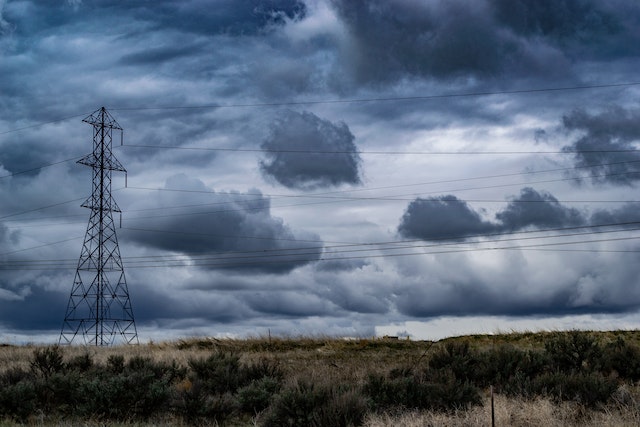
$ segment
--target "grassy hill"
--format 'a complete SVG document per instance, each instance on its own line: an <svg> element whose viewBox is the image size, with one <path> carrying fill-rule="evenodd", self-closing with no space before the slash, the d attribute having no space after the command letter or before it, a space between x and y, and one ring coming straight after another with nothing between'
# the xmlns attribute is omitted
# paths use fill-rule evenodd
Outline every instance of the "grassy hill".
<svg viewBox="0 0 640 427"><path fill-rule="evenodd" d="M571 331L464 336L435 342L385 338L374 339L304 338L259 338L240 340L195 338L171 342L104 348L0 345L0 425L30 424L47 425L80 424L278 426L425 426L485 426L491 423L491 389L493 394L496 426L640 425L640 341L640 331L590 332Z"/></svg>

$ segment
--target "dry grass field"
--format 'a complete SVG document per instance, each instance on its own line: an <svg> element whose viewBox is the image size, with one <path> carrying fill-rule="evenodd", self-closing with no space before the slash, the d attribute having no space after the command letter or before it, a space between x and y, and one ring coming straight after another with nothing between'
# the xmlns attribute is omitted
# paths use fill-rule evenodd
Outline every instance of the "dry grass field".
<svg viewBox="0 0 640 427"><path fill-rule="evenodd" d="M63 348L49 347L0 345L0 425L131 425L324 426L491 426L491 388L495 389L494 404L496 426L640 426L640 332L636 331L598 332L564 332L520 333L459 337L436 342L401 340L390 338L348 340L328 337L228 339L223 340L200 338L132 346L101 348L76 346ZM64 393L80 393L66 399Z"/></svg>

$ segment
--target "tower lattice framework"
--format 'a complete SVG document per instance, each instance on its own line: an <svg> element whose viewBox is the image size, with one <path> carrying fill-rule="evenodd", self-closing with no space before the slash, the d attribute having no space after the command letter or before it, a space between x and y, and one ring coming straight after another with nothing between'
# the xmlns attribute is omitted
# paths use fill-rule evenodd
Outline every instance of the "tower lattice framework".
<svg viewBox="0 0 640 427"><path fill-rule="evenodd" d="M118 343L138 344L138 336L113 219L113 212L121 212L111 193L112 171L127 172L112 153L113 130L122 132L122 128L103 106L82 121L93 126L93 152L77 162L92 168L92 195L81 205L91 210L90 216L59 340L59 344L71 344L76 340L80 344L102 346Z"/></svg>

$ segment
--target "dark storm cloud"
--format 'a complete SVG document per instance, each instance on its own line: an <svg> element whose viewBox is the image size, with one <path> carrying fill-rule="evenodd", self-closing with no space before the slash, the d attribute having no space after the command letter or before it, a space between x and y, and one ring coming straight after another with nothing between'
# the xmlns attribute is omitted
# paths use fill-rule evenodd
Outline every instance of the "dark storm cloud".
<svg viewBox="0 0 640 427"><path fill-rule="evenodd" d="M575 52L597 58L632 55L638 48L638 37L633 18L629 19L624 12L608 7L602 2L576 0L568 1L530 1L526 0L419 2L378 0L366 1L334 0L333 5L346 25L351 37L351 44L343 46L343 60L353 72L356 81L367 83L391 82L406 77L446 79L471 76L486 79L508 75L512 78L527 77L567 78L573 76L573 65L580 59Z"/></svg>
<svg viewBox="0 0 640 427"><path fill-rule="evenodd" d="M10 3L5 17L9 22L13 22L19 32L28 33L52 26L61 26L71 21L81 19L95 19L96 15L103 19L118 16L134 17L138 22L150 24L146 29L176 29L187 33L208 34L254 35L265 28L276 25L281 25L288 19L303 18L306 12L306 4L298 0L218 0L213 4L207 0L186 0L178 2L170 0L157 0L151 4L145 0L130 0L125 3L113 0L80 1L73 5L65 5L63 1L33 2L24 2L16 7ZM130 28L130 32L135 32L137 28ZM25 16L20 12L30 12Z"/></svg>
<svg viewBox="0 0 640 427"><path fill-rule="evenodd" d="M331 259L325 256L323 262L317 264L316 270L320 272L345 272L360 269L365 266L370 264L365 260L353 260Z"/></svg>
<svg viewBox="0 0 640 427"><path fill-rule="evenodd" d="M11 246L17 244L19 239L20 232L16 230L11 231L3 222L0 222L0 255L5 252L8 251Z"/></svg>
<svg viewBox="0 0 640 427"><path fill-rule="evenodd" d="M499 227L500 231L516 231L527 227L544 228L552 228L578 226L585 224L585 219L581 212L576 209L564 206L551 194L545 191L540 192L528 187L521 190L520 195L512 200L505 209L496 214L496 219L501 223Z"/></svg>
<svg viewBox="0 0 640 427"><path fill-rule="evenodd" d="M267 151L266 158L260 162L262 172L286 187L306 190L336 186L343 184L360 185L360 168L361 160L354 142L354 137L345 123L334 123L324 120L309 112L298 113L290 111L272 125L270 134L261 145L262 149Z"/></svg>
<svg viewBox="0 0 640 427"><path fill-rule="evenodd" d="M636 203L627 203L615 209L609 210L599 209L594 212L591 217L591 225L628 225L636 227L640 221L640 212Z"/></svg>
<svg viewBox="0 0 640 427"><path fill-rule="evenodd" d="M583 110L576 110L563 117L563 125L566 130L582 132L581 136L571 145L564 147L566 151L575 152L576 177L590 177L594 183L609 183L630 185L640 179L640 152L636 151L640 137L640 110L634 109L626 109L616 106L597 114L591 114Z"/></svg>
<svg viewBox="0 0 640 427"><path fill-rule="evenodd" d="M578 41L584 43L591 43L596 42L602 37L615 34L624 30L614 13L602 8L604 2L599 3L591 0L494 0L490 3L494 9L498 21L510 28L518 34L529 36L541 36L548 37L561 41Z"/></svg>
<svg viewBox="0 0 640 427"><path fill-rule="evenodd" d="M418 238L427 240L450 239L462 239L466 237L491 233L496 228L494 224L486 221L464 201L452 195L440 196L425 199L418 198L409 204L401 220L398 230L402 236L410 238Z"/></svg>
<svg viewBox="0 0 640 427"><path fill-rule="evenodd" d="M47 290L41 287L34 286L30 286L26 283L22 283L18 286L20 290L16 291L16 298L3 299L0 292L0 324L11 329L28 330L55 330L61 328L64 315L64 310L68 301L68 295L52 290Z"/></svg>
<svg viewBox="0 0 640 427"><path fill-rule="evenodd" d="M457 2L442 3L442 7L424 2L384 1L352 1L345 0L332 2L347 26L353 39L354 46L349 46L344 56L348 66L352 68L358 81L377 82L399 79L406 75L419 77L434 76L440 77L470 74L488 75L495 73L500 69L501 58L500 51L506 48L503 41L491 30L486 12L480 2L467 3ZM446 13L448 8L452 13Z"/></svg>
<svg viewBox="0 0 640 427"><path fill-rule="evenodd" d="M443 283L426 283L404 288L397 301L397 307L400 312L413 317L421 317L486 315L513 316L554 315L572 315L594 313L627 313L635 311L640 301L635 291L627 292L625 286L617 286L615 290L602 278L594 279L586 276L571 280L554 282L552 290L541 292L539 296L533 296L516 288L522 286L522 282L516 284L496 286L470 274L466 281L454 280ZM517 278L525 283L527 278ZM538 286L533 283L527 286Z"/></svg>
<svg viewBox="0 0 640 427"><path fill-rule="evenodd" d="M217 323L228 323L249 318L255 315L240 298L233 295L207 292L183 292L180 298L176 298L176 289L159 289L152 281L137 282L128 280L132 304L137 323L142 326L162 322L174 323L181 320L196 319L205 324L212 322Z"/></svg>
<svg viewBox="0 0 640 427"><path fill-rule="evenodd" d="M330 304L326 301L318 297L307 292L260 292L252 294L246 294L245 299L249 307L258 312L273 315L292 316L296 317L301 316L314 316L325 315L330 312Z"/></svg>
<svg viewBox="0 0 640 427"><path fill-rule="evenodd" d="M523 189L518 197L514 197L508 204L506 208L495 215L497 221L493 222L483 220L481 214L472 209L466 202L451 195L446 196L432 197L426 199L418 198L409 204L398 226L398 231L403 237L430 240L450 239L459 240L473 236L480 236L484 234L510 232L524 229L528 227L541 228L551 228L577 226L586 224L586 219L578 210L564 206L552 195L547 192L540 192L528 187Z"/></svg>
<svg viewBox="0 0 640 427"><path fill-rule="evenodd" d="M129 11L133 10L134 15L139 19L164 28L172 28L187 32L206 34L254 35L259 31L274 25L281 25L288 19L300 19L304 17L306 12L306 6L304 2L296 0L219 0L213 4L207 0L193 0L177 2L167 0L154 2L152 8L145 0L137 0L124 5L119 2L109 1L102 1L104 6L122 6Z"/></svg>
<svg viewBox="0 0 640 427"><path fill-rule="evenodd" d="M220 268L247 272L284 273L317 260L322 252L322 244L318 236L302 232L294 233L282 220L271 215L269 198L265 197L257 189L246 193L235 193L213 192L201 182L179 174L167 180L167 188L181 191L171 193L161 198L160 204L153 207L166 215L152 213L148 218L128 219L124 222L130 225L123 238L141 245L194 256L211 255L204 267L213 269ZM202 194L198 198L199 203L194 204L192 193L209 193L210 205L204 204ZM310 240L318 243L305 243L296 239ZM186 206L180 209L170 209L177 206Z"/></svg>
<svg viewBox="0 0 640 427"><path fill-rule="evenodd" d="M201 53L202 53L205 47L201 44L194 44L196 45L184 46L176 46L160 47L151 49L147 49L141 52L137 52L125 55L120 58L119 62L125 65L143 65L148 64L152 65L166 62L170 60L178 59L183 57Z"/></svg>

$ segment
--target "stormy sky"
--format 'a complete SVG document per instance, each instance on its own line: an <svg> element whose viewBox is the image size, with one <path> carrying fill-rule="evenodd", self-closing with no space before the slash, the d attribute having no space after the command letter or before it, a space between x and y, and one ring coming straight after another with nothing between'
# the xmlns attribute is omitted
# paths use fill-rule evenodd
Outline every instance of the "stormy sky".
<svg viewBox="0 0 640 427"><path fill-rule="evenodd" d="M123 144L116 136L112 152L128 173L113 172L112 194L123 214L115 214L119 244L141 341L191 336L306 335L372 336L386 334L428 339L463 333L508 331L512 329L640 328L640 150L640 80L640 3L626 0L186 0L182 1L48 0L0 0L0 342L57 341L90 213L80 206L91 193L91 169L75 162L92 151L92 127L81 120L104 106L123 128Z"/></svg>

